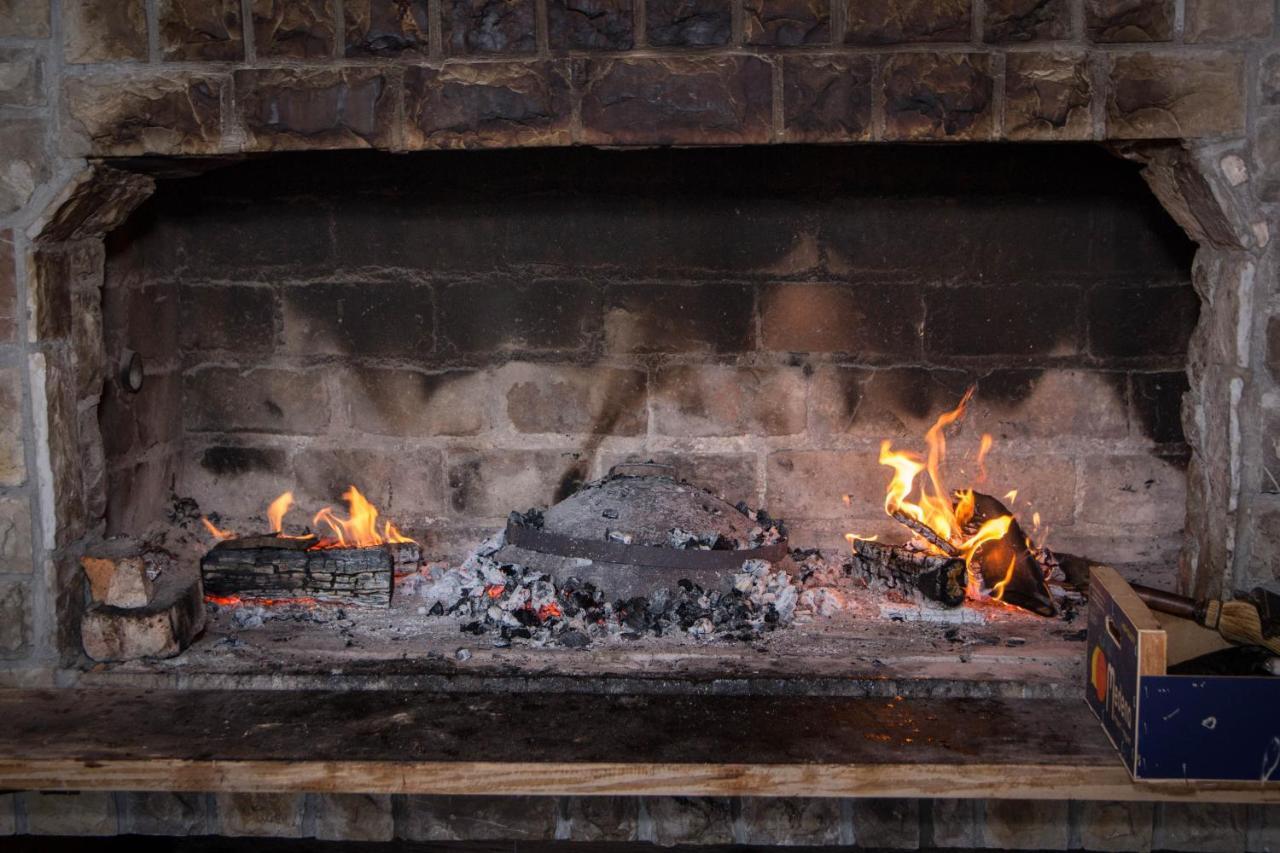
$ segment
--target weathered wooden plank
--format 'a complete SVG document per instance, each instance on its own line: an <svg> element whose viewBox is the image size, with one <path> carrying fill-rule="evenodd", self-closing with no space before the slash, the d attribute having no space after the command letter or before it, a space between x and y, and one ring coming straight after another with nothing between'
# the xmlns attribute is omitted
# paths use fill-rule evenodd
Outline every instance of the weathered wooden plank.
<svg viewBox="0 0 1280 853"><path fill-rule="evenodd" d="M941 700L895 701L817 697L702 697L441 695L393 691L246 691L0 690L0 789L315 791L460 794L590 794L1070 798L1280 802L1280 786L1133 785L1083 702L1012 700Z"/></svg>

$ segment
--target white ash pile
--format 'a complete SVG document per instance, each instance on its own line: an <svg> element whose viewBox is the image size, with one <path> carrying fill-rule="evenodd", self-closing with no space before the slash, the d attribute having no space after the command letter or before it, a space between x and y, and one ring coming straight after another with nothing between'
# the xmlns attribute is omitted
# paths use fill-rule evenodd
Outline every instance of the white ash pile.
<svg viewBox="0 0 1280 853"><path fill-rule="evenodd" d="M609 602L597 586L571 578L558 586L547 575L518 564L501 562L493 557L505 545L505 537L500 534L487 541L459 569L437 569L401 580L398 594L423 598L422 610L435 615L451 615L465 620L461 630L479 635L491 634L497 647L517 642L537 646L553 645L576 648L604 639L637 640L646 635L667 636L680 631L701 639L732 639L749 641L795 620L801 589L785 571L761 560L746 560L727 591L707 590L685 579L674 588L658 590L649 595Z"/></svg>

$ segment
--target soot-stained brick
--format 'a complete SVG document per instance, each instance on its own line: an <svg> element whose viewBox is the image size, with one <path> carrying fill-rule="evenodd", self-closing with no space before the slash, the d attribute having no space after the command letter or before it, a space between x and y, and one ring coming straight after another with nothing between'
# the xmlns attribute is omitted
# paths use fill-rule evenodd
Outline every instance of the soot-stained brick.
<svg viewBox="0 0 1280 853"><path fill-rule="evenodd" d="M430 17L428 0L345 0L344 7L346 52L348 56L374 55L379 56L394 56L406 53L425 55L429 52L429 35Z"/></svg>
<svg viewBox="0 0 1280 853"><path fill-rule="evenodd" d="M1100 288L1091 293L1088 303L1088 337L1090 350L1095 356L1125 358L1147 357L1180 360L1187 350L1188 342L1199 316L1199 300L1192 287L1123 287L1119 288Z"/></svg>
<svg viewBox="0 0 1280 853"><path fill-rule="evenodd" d="M1071 9L1068 0L986 0L984 23L984 39L989 42L1002 43L1064 39L1071 36Z"/></svg>
<svg viewBox="0 0 1280 853"><path fill-rule="evenodd" d="M279 449L230 446L214 446L204 450L200 457L200 466L214 475L231 475L236 476L255 472L272 473L281 473L287 468L287 457L284 451Z"/></svg>
<svg viewBox="0 0 1280 853"><path fill-rule="evenodd" d="M434 350L432 295L429 287L403 282L388 282L373 284L328 283L287 288L284 297L284 339L287 350L296 353L330 352L354 355L423 356Z"/></svg>
<svg viewBox="0 0 1280 853"><path fill-rule="evenodd" d="M952 356L1038 356L1074 354L1079 351L1081 338L1078 320L1082 293L1078 288L1065 286L1032 287L1015 285L1004 286L944 288L927 291L925 297L928 320L925 335L925 355L936 359Z"/></svg>
<svg viewBox="0 0 1280 853"><path fill-rule="evenodd" d="M599 300L597 288L587 282L544 282L518 283L491 281L449 285L436 290L443 350L463 354L505 353L531 351L585 352L599 331Z"/></svg>
<svg viewBox="0 0 1280 853"><path fill-rule="evenodd" d="M233 350L239 352L261 353L273 349L275 340L275 296L268 287L228 286L187 286L179 290L181 318L179 329L182 347L200 350Z"/></svg>
<svg viewBox="0 0 1280 853"><path fill-rule="evenodd" d="M1086 30L1091 40L1105 43L1128 42L1159 42L1171 40L1174 32L1175 16L1175 0L1086 0L1085 7Z"/></svg>
<svg viewBox="0 0 1280 853"><path fill-rule="evenodd" d="M830 0L744 0L744 37L747 43L759 45L794 46L831 43L830 18Z"/></svg>
<svg viewBox="0 0 1280 853"><path fill-rule="evenodd" d="M548 0L547 6L549 47L556 51L579 50L627 50L634 46L633 0Z"/></svg>
<svg viewBox="0 0 1280 853"><path fill-rule="evenodd" d="M990 57L983 54L908 53L894 56L887 61L884 69L885 129L886 138L900 140L939 138L981 139L989 135L992 124L992 99L994 84L990 69Z"/></svg>
<svg viewBox="0 0 1280 853"><path fill-rule="evenodd" d="M444 23L444 38L447 53L457 56L480 54L526 54L535 51L535 0L445 0L443 9Z"/></svg>
<svg viewBox="0 0 1280 853"><path fill-rule="evenodd" d="M971 36L971 0L844 0L847 5L845 42L849 44L885 44L950 41L967 42Z"/></svg>
<svg viewBox="0 0 1280 853"><path fill-rule="evenodd" d="M1185 441L1181 415L1181 403L1183 395L1191 388L1185 371L1160 373L1136 373L1132 375L1132 401L1137 424L1142 428L1143 434L1155 442L1165 444L1181 443Z"/></svg>
<svg viewBox="0 0 1280 853"><path fill-rule="evenodd" d="M563 63L493 63L449 65L442 69L415 67L406 72L407 145L412 148L503 147L568 144L570 115L568 72Z"/></svg>
<svg viewBox="0 0 1280 853"><path fill-rule="evenodd" d="M920 327L924 320L923 305L919 289L911 286L782 284L766 288L761 297L761 322L762 344L765 350L799 352L834 352L867 356L898 356L910 358L919 354Z"/></svg>
<svg viewBox="0 0 1280 853"><path fill-rule="evenodd" d="M261 57L300 59L327 58L333 55L336 40L334 0L254 0L251 7L254 27L256 52Z"/></svg>
<svg viewBox="0 0 1280 853"><path fill-rule="evenodd" d="M699 352L729 353L749 351L754 348L754 294L749 285L709 283L696 285L653 284L613 286L607 289L605 299L604 327L606 347L610 352L648 353Z"/></svg>
<svg viewBox="0 0 1280 853"><path fill-rule="evenodd" d="M730 3L726 0L646 0L646 28L649 45L663 47L701 47L723 45L728 43L732 30L732 16Z"/></svg>
<svg viewBox="0 0 1280 853"><path fill-rule="evenodd" d="M827 57L789 56L784 59L783 90L784 132L789 140L800 142L831 142L869 139L871 131L873 60L869 57Z"/></svg>

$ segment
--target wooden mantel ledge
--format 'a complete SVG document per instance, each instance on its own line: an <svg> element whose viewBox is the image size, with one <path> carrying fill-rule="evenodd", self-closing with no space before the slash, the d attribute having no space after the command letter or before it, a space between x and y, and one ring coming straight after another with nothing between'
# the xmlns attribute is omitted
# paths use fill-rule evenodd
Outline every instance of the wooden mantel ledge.
<svg viewBox="0 0 1280 853"><path fill-rule="evenodd" d="M636 696L423 693L400 691L156 691L113 689L0 690L0 790L55 790L307 791L429 794L942 797L1280 802L1280 784L1133 784L1083 700L883 699L816 697Z"/></svg>

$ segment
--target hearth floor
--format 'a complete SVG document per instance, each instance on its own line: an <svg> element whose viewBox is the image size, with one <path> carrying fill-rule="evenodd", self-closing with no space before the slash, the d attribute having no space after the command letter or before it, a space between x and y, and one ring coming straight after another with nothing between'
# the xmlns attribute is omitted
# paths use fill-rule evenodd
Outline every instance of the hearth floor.
<svg viewBox="0 0 1280 853"><path fill-rule="evenodd" d="M204 634L184 654L169 660L98 666L79 675L80 684L218 689L315 688L602 692L747 693L944 697L1075 698L1084 680L1084 611L1065 618L1045 618L995 605L981 605L927 614L933 622L911 621L922 613L907 605L884 613L872 602L780 629L751 642L695 639L687 635L599 640L584 648L495 647L493 638L461 632L462 619L422 615L414 598L383 609L285 606L268 609L266 621L236 619L233 608L218 608Z"/></svg>

